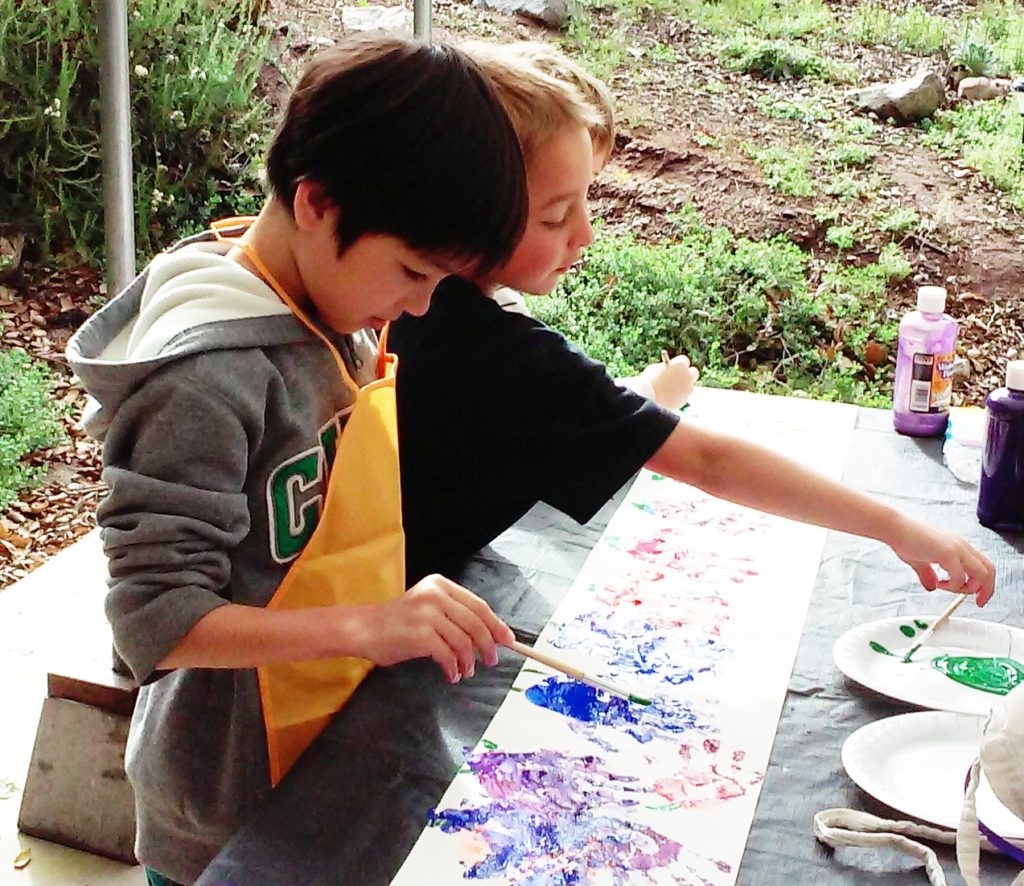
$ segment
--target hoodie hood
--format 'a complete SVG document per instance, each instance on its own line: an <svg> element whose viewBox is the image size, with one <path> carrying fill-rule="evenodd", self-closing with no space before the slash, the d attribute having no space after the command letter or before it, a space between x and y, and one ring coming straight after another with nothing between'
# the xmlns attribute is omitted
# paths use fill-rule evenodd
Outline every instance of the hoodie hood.
<svg viewBox="0 0 1024 886"><path fill-rule="evenodd" d="M313 338L268 284L225 255L231 246L215 239L210 232L178 243L172 250L158 255L132 283L92 317L74 335L67 346L67 358L92 398L82 419L88 433L101 440L118 406L150 375L172 361L201 352L231 348L262 347L306 341Z"/></svg>

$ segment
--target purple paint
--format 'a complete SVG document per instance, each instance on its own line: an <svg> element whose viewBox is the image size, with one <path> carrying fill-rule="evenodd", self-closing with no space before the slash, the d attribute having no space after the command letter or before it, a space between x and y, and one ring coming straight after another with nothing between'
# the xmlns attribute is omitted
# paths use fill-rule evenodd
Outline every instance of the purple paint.
<svg viewBox="0 0 1024 886"><path fill-rule="evenodd" d="M632 503L635 509L667 522L684 523L688 526L707 528L728 535L736 536L761 532L769 526L772 519L760 514L744 512L725 506L721 500L705 497L681 501L670 499Z"/></svg>
<svg viewBox="0 0 1024 886"><path fill-rule="evenodd" d="M636 800L631 795L643 792L632 777L617 776L602 768L602 760L594 755L570 756L550 749L520 754L492 751L473 757L467 762L489 799L479 804L434 811L429 822L446 833L469 832L476 836L484 856L467 863L462 878L477 880L496 878L520 886L547 886L551 884L582 884L610 875L613 881L652 882L653 873L669 874L683 882L713 886L716 874L731 871L727 864L690 853L684 846L647 826L621 818L620 809Z"/></svg>

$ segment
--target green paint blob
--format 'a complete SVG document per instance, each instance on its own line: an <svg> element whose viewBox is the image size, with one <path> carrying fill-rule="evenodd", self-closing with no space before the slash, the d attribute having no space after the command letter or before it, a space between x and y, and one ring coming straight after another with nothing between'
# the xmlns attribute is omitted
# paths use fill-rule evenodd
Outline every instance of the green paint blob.
<svg viewBox="0 0 1024 886"><path fill-rule="evenodd" d="M932 666L951 679L970 688L999 695L1005 695L1024 680L1024 668L1017 661L1003 657L983 657L942 655L932 660Z"/></svg>
<svg viewBox="0 0 1024 886"><path fill-rule="evenodd" d="M927 623L921 620L914 620L914 623L919 630L926 630L928 626Z"/></svg>
<svg viewBox="0 0 1024 886"><path fill-rule="evenodd" d="M908 625L901 625L899 629L903 635L909 638L913 637L916 632L912 626Z"/></svg>
<svg viewBox="0 0 1024 886"><path fill-rule="evenodd" d="M496 750L498 746L492 740L483 739L481 743L486 749L491 750Z"/></svg>
<svg viewBox="0 0 1024 886"><path fill-rule="evenodd" d="M875 641L870 641L869 646L874 652L889 656L896 657L888 649L879 643Z"/></svg>
<svg viewBox="0 0 1024 886"><path fill-rule="evenodd" d="M666 479L665 476L658 473L652 473L652 479L655 481L661 481Z"/></svg>

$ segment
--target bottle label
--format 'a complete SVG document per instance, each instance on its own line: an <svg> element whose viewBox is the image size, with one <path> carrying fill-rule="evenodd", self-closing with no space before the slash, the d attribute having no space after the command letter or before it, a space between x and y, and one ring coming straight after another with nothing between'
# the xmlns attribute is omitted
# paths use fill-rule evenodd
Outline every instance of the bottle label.
<svg viewBox="0 0 1024 886"><path fill-rule="evenodd" d="M951 403L952 375L955 353L936 355L924 353L914 353L912 363L912 373L909 402L909 411L917 413L941 413L948 412Z"/></svg>

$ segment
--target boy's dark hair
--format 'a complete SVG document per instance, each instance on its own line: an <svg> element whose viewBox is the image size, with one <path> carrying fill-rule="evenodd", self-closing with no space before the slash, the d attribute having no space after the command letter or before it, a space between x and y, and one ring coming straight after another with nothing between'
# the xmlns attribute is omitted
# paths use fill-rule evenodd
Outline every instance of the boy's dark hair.
<svg viewBox="0 0 1024 886"><path fill-rule="evenodd" d="M343 251L363 234L378 233L396 236L416 250L474 262L473 274L485 273L508 258L526 225L527 201L524 163L516 133L488 79L472 61L452 47L425 44L391 36L365 34L350 38L312 58L294 91L268 151L267 174L274 195L292 211L296 185L305 178L319 183L340 211L337 232L338 250Z"/></svg>

